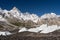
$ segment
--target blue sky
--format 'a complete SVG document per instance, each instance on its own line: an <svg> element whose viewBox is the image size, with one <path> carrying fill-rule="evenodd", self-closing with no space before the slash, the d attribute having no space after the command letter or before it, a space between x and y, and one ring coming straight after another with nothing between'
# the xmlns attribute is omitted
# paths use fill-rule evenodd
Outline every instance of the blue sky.
<svg viewBox="0 0 60 40"><path fill-rule="evenodd" d="M6 9L9 10L13 8L15 6L20 10L23 12L27 12L34 13L40 16L41 15L45 13L49 13L53 12L57 14L60 14L60 0L0 0L0 6L2 9Z"/></svg>

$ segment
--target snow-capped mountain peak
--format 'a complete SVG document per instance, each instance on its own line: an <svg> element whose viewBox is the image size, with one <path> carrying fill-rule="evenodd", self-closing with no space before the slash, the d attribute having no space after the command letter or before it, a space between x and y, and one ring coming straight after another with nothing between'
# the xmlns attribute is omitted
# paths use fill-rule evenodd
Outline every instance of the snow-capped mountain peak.
<svg viewBox="0 0 60 40"><path fill-rule="evenodd" d="M16 7L12 7L14 8L10 10L9 13L14 17L19 18L20 14L20 12Z"/></svg>
<svg viewBox="0 0 60 40"><path fill-rule="evenodd" d="M51 15L57 15L55 13L51 13Z"/></svg>
<svg viewBox="0 0 60 40"><path fill-rule="evenodd" d="M58 16L54 13L47 13L49 14L45 14L41 16L41 20L42 19L48 18L48 19L57 17Z"/></svg>
<svg viewBox="0 0 60 40"><path fill-rule="evenodd" d="M12 10L18 10L18 8L14 7L13 6Z"/></svg>

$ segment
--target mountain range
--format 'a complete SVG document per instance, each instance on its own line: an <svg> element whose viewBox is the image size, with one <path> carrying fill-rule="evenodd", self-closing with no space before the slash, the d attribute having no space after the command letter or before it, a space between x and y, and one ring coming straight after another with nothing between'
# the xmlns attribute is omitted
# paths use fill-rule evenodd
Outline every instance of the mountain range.
<svg viewBox="0 0 60 40"><path fill-rule="evenodd" d="M12 33L17 32L22 32L27 31L31 32L44 33L49 33L60 29L60 15L56 15L55 13L45 13L44 15L40 16L37 15L32 13L31 15L29 12L22 13L18 8L14 7L12 9L8 11L9 10L4 9L4 10L0 8L0 31L5 31L14 32Z"/></svg>

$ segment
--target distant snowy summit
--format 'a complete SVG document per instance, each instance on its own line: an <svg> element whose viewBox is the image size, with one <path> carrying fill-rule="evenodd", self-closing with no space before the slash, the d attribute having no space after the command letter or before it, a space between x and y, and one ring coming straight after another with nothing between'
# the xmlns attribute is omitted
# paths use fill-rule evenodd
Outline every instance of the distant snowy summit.
<svg viewBox="0 0 60 40"><path fill-rule="evenodd" d="M4 10L0 8L0 30L6 31L6 30L11 32L15 32L14 33L18 31L20 32L25 31L35 32L46 33L52 32L56 30L60 29L60 15L56 15L55 13L45 13L45 14L41 16L37 16L37 15L32 13L31 15L29 12L22 13L19 9L18 10L15 6L14 8L8 11L9 10L4 9ZM46 24L48 25L45 25Z"/></svg>

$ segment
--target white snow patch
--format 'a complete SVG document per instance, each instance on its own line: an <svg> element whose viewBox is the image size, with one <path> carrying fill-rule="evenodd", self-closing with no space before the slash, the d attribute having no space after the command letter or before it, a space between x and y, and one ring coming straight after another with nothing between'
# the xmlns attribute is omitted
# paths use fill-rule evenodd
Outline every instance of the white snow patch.
<svg viewBox="0 0 60 40"><path fill-rule="evenodd" d="M24 27L22 28L17 32L22 32L27 31L27 28Z"/></svg>
<svg viewBox="0 0 60 40"><path fill-rule="evenodd" d="M0 35L7 36L5 35L10 35L13 34L7 31L0 31Z"/></svg>
<svg viewBox="0 0 60 40"><path fill-rule="evenodd" d="M36 32L45 33L49 33L54 31L60 29L60 25L59 27L56 25L47 26L47 24L44 24L40 26L35 28L31 28L27 30L27 28L25 28L25 27L19 30L19 32L29 31L30 32L34 32L38 33Z"/></svg>
<svg viewBox="0 0 60 40"><path fill-rule="evenodd" d="M58 26L57 28L57 25L51 25L53 26L49 26L43 29L42 30L40 33L49 33L54 31L57 30Z"/></svg>
<svg viewBox="0 0 60 40"><path fill-rule="evenodd" d="M36 32L36 34L39 30L36 28L31 28L27 30L30 32Z"/></svg>
<svg viewBox="0 0 60 40"><path fill-rule="evenodd" d="M0 21L6 21L6 19L4 18L0 18Z"/></svg>

